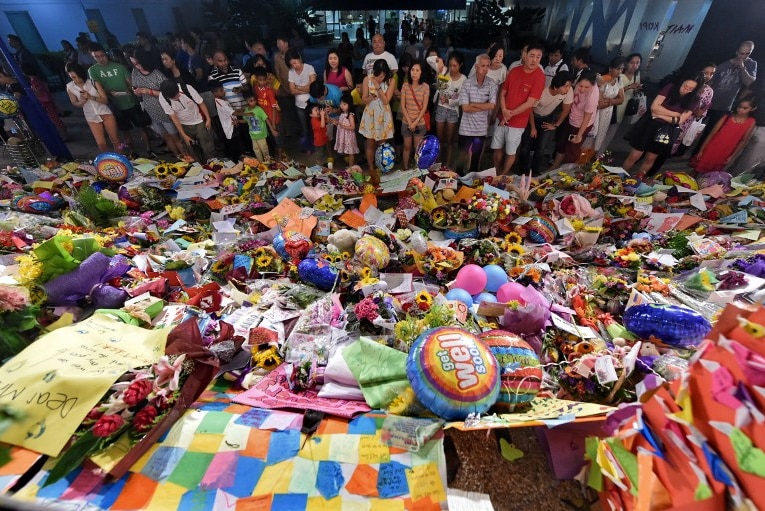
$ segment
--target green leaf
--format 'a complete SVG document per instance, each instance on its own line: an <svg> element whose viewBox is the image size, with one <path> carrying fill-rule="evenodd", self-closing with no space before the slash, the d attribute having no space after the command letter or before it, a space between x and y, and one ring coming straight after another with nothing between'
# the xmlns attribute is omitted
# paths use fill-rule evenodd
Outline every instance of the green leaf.
<svg viewBox="0 0 765 511"><path fill-rule="evenodd" d="M98 445L103 439L95 436L90 429L76 441L58 460L56 464L50 472L43 486L44 487L54 483L64 477L81 464L86 458Z"/></svg>

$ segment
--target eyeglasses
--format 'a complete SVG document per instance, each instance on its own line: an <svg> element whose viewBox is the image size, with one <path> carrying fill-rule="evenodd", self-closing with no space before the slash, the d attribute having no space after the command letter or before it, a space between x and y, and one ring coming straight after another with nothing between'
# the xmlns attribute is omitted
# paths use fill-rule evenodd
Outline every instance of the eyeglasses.
<svg viewBox="0 0 765 511"><path fill-rule="evenodd" d="M737 55L746 56L750 55L752 52L753 51L749 51L747 52L737 52Z"/></svg>

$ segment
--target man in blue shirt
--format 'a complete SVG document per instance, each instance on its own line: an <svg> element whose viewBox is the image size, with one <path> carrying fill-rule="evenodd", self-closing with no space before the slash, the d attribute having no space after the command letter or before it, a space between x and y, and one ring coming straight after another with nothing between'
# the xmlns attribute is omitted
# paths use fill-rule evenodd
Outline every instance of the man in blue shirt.
<svg viewBox="0 0 765 511"><path fill-rule="evenodd" d="M319 104L326 108L329 119L335 121L339 118L340 112L340 101L342 97L342 92L337 86L330 84L324 84L321 80L317 80L310 84L309 92L311 97L310 102ZM332 148L335 145L331 143L334 139L334 123L331 122L326 124L329 143L328 147Z"/></svg>

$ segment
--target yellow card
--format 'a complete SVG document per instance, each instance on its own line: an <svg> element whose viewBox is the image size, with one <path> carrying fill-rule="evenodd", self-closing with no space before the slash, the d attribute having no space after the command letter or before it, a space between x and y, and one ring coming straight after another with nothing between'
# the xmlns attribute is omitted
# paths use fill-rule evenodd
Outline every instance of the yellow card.
<svg viewBox="0 0 765 511"><path fill-rule="evenodd" d="M275 494L288 492L293 470L293 463L290 461L284 461L272 465L266 466L252 494L253 496Z"/></svg>
<svg viewBox="0 0 765 511"><path fill-rule="evenodd" d="M359 442L359 454L358 458L359 464L369 464L386 463L390 461L390 448L381 442L381 431L377 431L375 435L361 435Z"/></svg>
<svg viewBox="0 0 765 511"><path fill-rule="evenodd" d="M433 502L442 502L446 501L446 492L436 463L428 463L405 470L410 490L411 499L415 502L426 497L430 497Z"/></svg>
<svg viewBox="0 0 765 511"><path fill-rule="evenodd" d="M0 404L7 404L23 414L23 419L14 423L0 435L0 441L20 446L52 456L58 456L90 410L97 404L115 381L127 370L152 364L163 354L169 329L149 330L125 324L102 315L97 314L87 320L46 334L0 368Z"/></svg>

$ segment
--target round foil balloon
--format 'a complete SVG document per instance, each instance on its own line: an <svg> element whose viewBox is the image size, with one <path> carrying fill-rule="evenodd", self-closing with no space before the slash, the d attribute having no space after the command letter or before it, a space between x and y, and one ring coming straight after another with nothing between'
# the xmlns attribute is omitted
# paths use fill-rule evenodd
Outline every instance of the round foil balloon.
<svg viewBox="0 0 765 511"><path fill-rule="evenodd" d="M426 135L419 143L415 153L415 161L418 169L423 170L427 170L435 163L440 151L440 143L437 137L433 135Z"/></svg>
<svg viewBox="0 0 765 511"><path fill-rule="evenodd" d="M127 157L118 153L106 152L98 155L94 161L94 166L98 177L106 181L115 182L126 182L132 175L133 171L133 167Z"/></svg>
<svg viewBox="0 0 765 511"><path fill-rule="evenodd" d="M285 247L286 242L282 233L280 232L275 235L272 244L275 250L283 260L289 259L289 255Z"/></svg>
<svg viewBox="0 0 765 511"><path fill-rule="evenodd" d="M528 238L533 242L539 244L548 243L552 243L558 235L558 231L556 226L547 216L532 216L532 220L526 223L523 227L526 229Z"/></svg>
<svg viewBox="0 0 765 511"><path fill-rule="evenodd" d="M684 348L695 346L702 341L712 328L710 323L699 313L689 308L671 305L649 304L641 304L628 308L623 316L624 325L629 331L642 338L656 337L666 344L673 347Z"/></svg>
<svg viewBox="0 0 765 511"><path fill-rule="evenodd" d="M496 358L500 372L500 391L496 407L506 411L512 411L516 405L529 402L534 399L541 387L543 373L538 356L531 346L518 335L502 330L492 330L482 333L479 337L490 349Z"/></svg>
<svg viewBox="0 0 765 511"><path fill-rule="evenodd" d="M395 151L393 146L389 142L385 142L377 147L375 154L375 163L378 169L383 173L387 173L393 169L395 162Z"/></svg>
<svg viewBox="0 0 765 511"><path fill-rule="evenodd" d="M457 327L440 327L424 331L413 344L407 357L406 370L407 376L418 400L432 412L446 420L463 420L471 413L482 413L488 410L496 401L499 391L499 372L496 359L487 346L474 335Z"/></svg>
<svg viewBox="0 0 765 511"><path fill-rule="evenodd" d="M365 235L358 240L355 245L355 258L363 265L370 268L383 269L390 263L390 251L383 241L376 237L368 235Z"/></svg>
<svg viewBox="0 0 765 511"><path fill-rule="evenodd" d="M19 113L20 107L18 102L14 96L10 94L6 93L0 93L0 118L6 119L16 117Z"/></svg>
<svg viewBox="0 0 765 511"><path fill-rule="evenodd" d="M334 265L323 259L306 258L298 264L298 273L301 279L307 283L311 284L323 291L330 291L334 286L338 278L338 272Z"/></svg>

